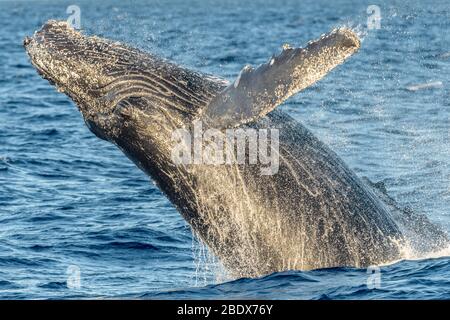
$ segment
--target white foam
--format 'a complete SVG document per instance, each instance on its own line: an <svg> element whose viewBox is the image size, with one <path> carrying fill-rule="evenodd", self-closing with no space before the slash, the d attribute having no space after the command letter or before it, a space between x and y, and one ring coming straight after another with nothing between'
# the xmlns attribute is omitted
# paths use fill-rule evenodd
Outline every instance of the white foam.
<svg viewBox="0 0 450 320"><path fill-rule="evenodd" d="M441 88L443 85L442 81L434 81L430 82L413 85L407 86L406 89L410 91L416 91L426 89L437 88Z"/></svg>
<svg viewBox="0 0 450 320"><path fill-rule="evenodd" d="M450 50L449 52L443 53L440 55L438 56L443 59L450 58Z"/></svg>
<svg viewBox="0 0 450 320"><path fill-rule="evenodd" d="M450 256L450 245L447 245L449 246L440 249L423 254L418 254L409 248L403 248L406 249L402 252L405 260L417 260L432 259Z"/></svg>
<svg viewBox="0 0 450 320"><path fill-rule="evenodd" d="M406 243L399 244L398 245L400 252L401 258L391 261L380 264L380 266L386 266L394 264L404 260L413 261L431 259L435 259L445 257L450 257L450 244L447 244L447 246L437 250L432 251L425 253L419 253Z"/></svg>
<svg viewBox="0 0 450 320"><path fill-rule="evenodd" d="M211 253L209 249L194 231L192 234L192 249L193 259L195 267L195 273L193 276L193 281L192 285L195 287L200 287L212 284L222 283L233 279L213 253Z"/></svg>

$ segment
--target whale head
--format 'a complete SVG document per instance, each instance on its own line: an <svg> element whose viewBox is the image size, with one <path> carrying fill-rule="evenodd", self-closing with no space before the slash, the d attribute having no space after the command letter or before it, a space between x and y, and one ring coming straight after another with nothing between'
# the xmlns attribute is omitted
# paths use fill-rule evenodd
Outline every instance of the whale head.
<svg viewBox="0 0 450 320"><path fill-rule="evenodd" d="M181 127L198 113L199 109L208 103L210 98L222 85L218 82L208 82L206 77L170 63L162 59L123 44L93 36L87 36L72 28L68 23L60 21L49 21L32 36L24 38L24 45L32 63L42 77L46 79L60 91L66 94L76 103L89 129L100 138L115 143L133 130L140 130L140 135L157 143L158 137L162 144L168 137L162 135L168 134L176 127Z"/></svg>

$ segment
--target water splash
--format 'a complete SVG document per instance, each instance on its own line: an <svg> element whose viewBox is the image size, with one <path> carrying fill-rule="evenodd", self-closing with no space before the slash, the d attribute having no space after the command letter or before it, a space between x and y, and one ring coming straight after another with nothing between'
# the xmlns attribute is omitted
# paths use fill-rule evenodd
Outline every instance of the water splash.
<svg viewBox="0 0 450 320"><path fill-rule="evenodd" d="M192 248L193 260L195 267L195 273L193 276L193 287L202 287L214 283L221 283L232 279L218 260L216 256L212 254L204 242L193 232L192 235Z"/></svg>
<svg viewBox="0 0 450 320"><path fill-rule="evenodd" d="M400 250L400 254L402 258L394 260L384 263L380 264L380 266L387 266L395 264L402 261L415 261L441 258L450 257L450 244L445 244L442 248L434 250L424 253L418 253L417 250L407 243L398 244Z"/></svg>
<svg viewBox="0 0 450 320"><path fill-rule="evenodd" d="M364 39L365 39L369 32L368 27L360 23L356 23L352 21L348 21L335 27L339 29L341 29L339 28L349 29L355 33L358 37L361 43L363 43Z"/></svg>

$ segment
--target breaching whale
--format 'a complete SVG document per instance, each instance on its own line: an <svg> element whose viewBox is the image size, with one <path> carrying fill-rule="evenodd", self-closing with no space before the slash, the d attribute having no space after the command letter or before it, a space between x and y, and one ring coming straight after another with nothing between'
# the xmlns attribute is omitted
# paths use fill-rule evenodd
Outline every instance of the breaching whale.
<svg viewBox="0 0 450 320"><path fill-rule="evenodd" d="M334 30L309 43L305 48L286 48L258 68L244 67L236 81L229 83L223 79L193 71L129 46L94 36L87 36L73 29L64 22L49 21L31 37L25 38L24 45L32 63L42 77L47 79L76 103L89 129L100 138L113 143L152 179L178 210L195 232L233 275L240 277L255 277L273 272L294 269L304 270L340 266L364 267L403 258L401 249L406 246L420 253L437 249L447 242L446 234L429 222L425 216L400 207L388 196L384 186L359 177L329 148L300 123L276 108L289 97L319 80L360 48L360 40L352 30L344 28ZM215 128L221 132L228 128L261 130L275 127L279 132L277 153L279 161L276 174L261 174L260 164L239 163L215 165L200 163L175 163L172 154L175 143L172 133L181 128L192 130L194 121L202 121L207 128Z"/></svg>

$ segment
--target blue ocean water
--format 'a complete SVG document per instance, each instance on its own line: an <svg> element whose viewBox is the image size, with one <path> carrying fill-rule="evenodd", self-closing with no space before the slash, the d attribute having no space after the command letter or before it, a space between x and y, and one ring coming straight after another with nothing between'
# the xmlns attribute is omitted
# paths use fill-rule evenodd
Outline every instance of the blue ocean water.
<svg viewBox="0 0 450 320"><path fill-rule="evenodd" d="M450 299L450 250L442 247L442 252L416 260L399 261L375 270L340 268L304 272L292 271L277 273L258 279L232 279L197 240L179 214L153 184L115 147L90 133L72 102L39 77L29 62L22 46L23 37L31 34L49 19L68 19L68 5L79 6L81 27L88 33L119 40L158 54L195 69L233 80L245 64L263 63L284 44L302 45L337 26L350 26L360 31L364 41L361 51L320 82L291 99L281 107L307 126L345 160L358 174L386 184L389 193L400 203L426 215L450 231L450 32L450 4L447 0L420 2L388 1L264 0L74 1L0 1L0 299L105 298L150 298L348 299ZM367 7L374 4L380 8L380 29L369 29Z"/></svg>

